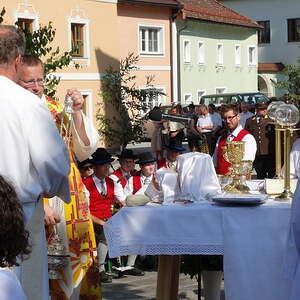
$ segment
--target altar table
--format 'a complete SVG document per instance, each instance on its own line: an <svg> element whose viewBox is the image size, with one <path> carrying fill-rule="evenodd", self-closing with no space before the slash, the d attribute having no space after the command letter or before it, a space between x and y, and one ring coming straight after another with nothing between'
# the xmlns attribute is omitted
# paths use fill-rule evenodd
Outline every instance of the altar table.
<svg viewBox="0 0 300 300"><path fill-rule="evenodd" d="M189 204L176 204L167 206L159 205L154 206L124 207L105 224L104 229L108 244L110 257L115 257L133 254L148 255L160 255L160 261L157 288L157 300L174 300L177 296L178 287L179 255L183 254L204 255L224 254L224 272L225 296L227 300L284 300L289 298L291 283L285 276L283 269L285 263L286 243L288 233L290 213L290 203L284 203L268 200L265 204L258 206L220 206L208 201Z"/></svg>

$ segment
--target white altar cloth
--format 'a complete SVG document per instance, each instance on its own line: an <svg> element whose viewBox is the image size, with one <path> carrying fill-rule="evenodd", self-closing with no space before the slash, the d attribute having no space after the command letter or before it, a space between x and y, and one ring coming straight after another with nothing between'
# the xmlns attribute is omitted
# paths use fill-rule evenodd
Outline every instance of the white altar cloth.
<svg viewBox="0 0 300 300"><path fill-rule="evenodd" d="M290 288L290 281L286 279L283 268L290 214L290 204L275 202L270 200L266 204L255 207L231 207L219 206L207 201L185 205L179 204L168 206L124 207L105 224L104 229L108 244L110 257L133 254L149 255L218 254L224 255L225 296L230 300L281 300L289 298Z"/></svg>

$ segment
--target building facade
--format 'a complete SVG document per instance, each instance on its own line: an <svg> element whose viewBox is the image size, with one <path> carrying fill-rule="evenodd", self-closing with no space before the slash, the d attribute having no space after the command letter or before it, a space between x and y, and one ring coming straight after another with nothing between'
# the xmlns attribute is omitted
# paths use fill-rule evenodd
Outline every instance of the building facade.
<svg viewBox="0 0 300 300"><path fill-rule="evenodd" d="M265 28L260 32L258 44L259 80L260 89L265 91L269 96L281 96L284 91L275 88L274 83L284 79L280 71L282 70L282 64L296 64L300 56L300 2L297 0L288 0L284 1L276 0L221 0L224 4L256 21Z"/></svg>
<svg viewBox="0 0 300 300"><path fill-rule="evenodd" d="M176 21L178 37L178 57L179 65L178 69L179 79L179 90L180 100L182 104L199 103L202 96L206 94L257 92L257 31L259 26L247 18L236 13L215 1L190 1L185 0L181 2L184 6Z"/></svg>
<svg viewBox="0 0 300 300"><path fill-rule="evenodd" d="M173 103L172 84L172 54L171 47L172 41L171 29L172 23L171 19L173 13L179 9L179 4L174 0L147 1L131 0L123 0L118 2L118 10L117 8L118 18L119 40L120 57L124 59L129 53L133 53L139 56L137 69L131 73L136 76L136 87L140 89L148 89L146 88L156 89L165 94L151 99L146 99L148 107L150 108L156 105L165 105ZM149 76L153 78L150 86L145 85Z"/></svg>

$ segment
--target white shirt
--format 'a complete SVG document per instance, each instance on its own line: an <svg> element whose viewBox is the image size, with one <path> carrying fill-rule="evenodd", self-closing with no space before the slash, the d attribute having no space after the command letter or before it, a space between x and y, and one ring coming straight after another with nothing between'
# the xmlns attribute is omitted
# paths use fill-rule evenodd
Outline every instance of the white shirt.
<svg viewBox="0 0 300 300"><path fill-rule="evenodd" d="M23 206L26 223L32 215L39 196L44 193L50 194L58 196L66 202L70 202L70 196L68 179L69 169L69 157L67 149L64 143L60 137L51 115L46 106L37 96L19 86L9 79L0 75L0 110L1 114L0 133L2 144L0 148L0 173L13 184L16 189L19 198Z"/></svg>
<svg viewBox="0 0 300 300"><path fill-rule="evenodd" d="M222 127L222 119L220 114L216 112L212 114L211 115L213 122L213 124L214 128L218 127Z"/></svg>
<svg viewBox="0 0 300 300"><path fill-rule="evenodd" d="M200 115L198 118L197 125L195 126L199 127L210 126L214 126L213 118L211 114L208 113L207 115ZM201 132L205 133L210 132L213 130L211 129L202 129Z"/></svg>
<svg viewBox="0 0 300 300"><path fill-rule="evenodd" d="M12 271L3 269L0 269L0 299L3 300L27 300L27 297L26 297L19 281L16 275Z"/></svg>
<svg viewBox="0 0 300 300"><path fill-rule="evenodd" d="M254 161L257 149L257 146L256 141L253 135L249 134L246 135L240 140L245 142L245 151L244 153L243 160L249 160ZM239 133L243 128L240 124L234 131L228 134L227 142L228 141L232 141ZM216 167L217 161L217 153L220 137L219 137L217 141L216 147L214 152L213 157L214 164Z"/></svg>
<svg viewBox="0 0 300 300"><path fill-rule="evenodd" d="M248 111L248 112L245 113L245 112L240 113L240 123L243 128L245 127L246 120L251 117L255 115L253 113Z"/></svg>
<svg viewBox="0 0 300 300"><path fill-rule="evenodd" d="M103 195L106 195L107 193L107 185L105 179L100 179L95 175L93 173L92 178L93 180L99 193ZM124 196L124 192L123 191L122 186L121 186L115 182L114 183L114 195L117 201L122 202L124 202L126 198L126 196Z"/></svg>

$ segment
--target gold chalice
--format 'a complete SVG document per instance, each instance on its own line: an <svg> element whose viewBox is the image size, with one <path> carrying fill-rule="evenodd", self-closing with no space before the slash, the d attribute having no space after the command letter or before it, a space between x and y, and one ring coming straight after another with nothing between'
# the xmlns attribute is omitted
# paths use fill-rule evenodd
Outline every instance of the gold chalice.
<svg viewBox="0 0 300 300"><path fill-rule="evenodd" d="M245 146L245 142L241 141L230 141L232 142L227 142L225 146L223 147L224 159L232 165L229 168L229 176L232 177L232 182L224 187L224 191L231 193L249 193L249 187L245 183L247 176L250 175L252 168L252 161L243 161L244 152Z"/></svg>

